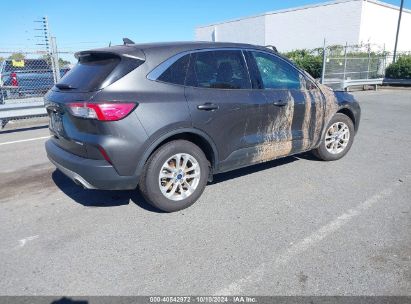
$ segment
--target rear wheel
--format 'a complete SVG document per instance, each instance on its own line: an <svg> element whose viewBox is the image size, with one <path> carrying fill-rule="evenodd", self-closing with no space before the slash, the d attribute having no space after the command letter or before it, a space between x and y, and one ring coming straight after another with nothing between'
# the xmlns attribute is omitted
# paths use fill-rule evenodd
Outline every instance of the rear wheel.
<svg viewBox="0 0 411 304"><path fill-rule="evenodd" d="M313 150L315 156L322 160L329 161L337 160L341 158L348 152L352 145L354 137L354 126L352 120L347 116L341 113L336 113L329 123L320 145L317 149Z"/></svg>
<svg viewBox="0 0 411 304"><path fill-rule="evenodd" d="M188 207L194 203L201 195L206 185L209 172L209 163L201 149L193 143L183 140L177 140L167 143L162 146L151 156L147 162L141 179L139 184L140 190L143 195L148 202L159 209L169 212L177 211Z"/></svg>

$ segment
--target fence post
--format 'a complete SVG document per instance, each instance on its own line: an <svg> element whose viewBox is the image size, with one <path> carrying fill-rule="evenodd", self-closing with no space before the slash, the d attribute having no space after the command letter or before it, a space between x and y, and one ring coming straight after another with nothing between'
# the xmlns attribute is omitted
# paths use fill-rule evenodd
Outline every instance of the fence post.
<svg viewBox="0 0 411 304"><path fill-rule="evenodd" d="M321 80L321 84L324 84L325 73L326 57L326 40L324 37L323 50L323 54L322 69Z"/></svg>
<svg viewBox="0 0 411 304"><path fill-rule="evenodd" d="M384 74L383 76L385 77L386 64L388 63L386 63L387 59L387 54L385 48L385 42L384 44L383 53L384 59L383 70Z"/></svg>
<svg viewBox="0 0 411 304"><path fill-rule="evenodd" d="M57 50L56 37L51 37L51 42L52 56L52 60L54 63L53 67L54 67L55 82L56 84L60 79L61 78L60 71L59 62Z"/></svg>
<svg viewBox="0 0 411 304"><path fill-rule="evenodd" d="M368 44L368 59L367 70L367 74L366 79L369 79L370 61L371 52L370 49L370 44Z"/></svg>
<svg viewBox="0 0 411 304"><path fill-rule="evenodd" d="M344 53L344 64L343 77L343 81L345 81L346 75L347 59L347 54L348 42L346 42Z"/></svg>

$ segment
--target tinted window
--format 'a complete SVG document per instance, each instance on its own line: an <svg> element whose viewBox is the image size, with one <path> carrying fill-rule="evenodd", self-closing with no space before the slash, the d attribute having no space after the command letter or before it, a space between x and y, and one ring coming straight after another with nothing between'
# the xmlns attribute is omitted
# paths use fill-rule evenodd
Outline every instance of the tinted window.
<svg viewBox="0 0 411 304"><path fill-rule="evenodd" d="M96 54L91 54L91 55L80 57L79 62L58 82L60 83L69 85L79 91L92 91L96 90L100 88L103 82L113 70L120 62L120 58L116 56L111 56Z"/></svg>
<svg viewBox="0 0 411 304"><path fill-rule="evenodd" d="M242 54L240 51L225 51L210 51L200 52L192 54L190 68L187 81L187 85L206 88L231 89L246 89L251 88L249 77L247 72Z"/></svg>
<svg viewBox="0 0 411 304"><path fill-rule="evenodd" d="M262 88L267 89L301 89L300 77L300 73L296 69L286 62L274 56L265 53L257 52L251 52L253 58L254 58L261 80L262 84Z"/></svg>
<svg viewBox="0 0 411 304"><path fill-rule="evenodd" d="M176 84L184 85L185 81L186 74L188 67L190 56L191 55L185 55L174 63L166 70L162 73L158 79L159 80L165 82Z"/></svg>

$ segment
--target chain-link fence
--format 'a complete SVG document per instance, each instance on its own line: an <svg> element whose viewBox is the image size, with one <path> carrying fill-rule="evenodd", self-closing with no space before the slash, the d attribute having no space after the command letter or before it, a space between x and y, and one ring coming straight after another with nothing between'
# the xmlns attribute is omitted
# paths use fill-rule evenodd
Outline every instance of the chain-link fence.
<svg viewBox="0 0 411 304"><path fill-rule="evenodd" d="M323 83L330 85L335 84L343 86L345 88L349 83L361 85L382 82L385 75L386 68L393 62L393 54L389 52L383 47L373 44L367 44L363 45L350 45L340 46L342 45L324 47L325 56L322 77ZM409 55L409 52L397 53L397 59L403 55Z"/></svg>
<svg viewBox="0 0 411 304"><path fill-rule="evenodd" d="M359 46L332 46L326 48L326 57L324 71L324 77L325 81L339 81L355 79L371 79L383 77L385 69L385 52L376 48L372 49L371 45Z"/></svg>
<svg viewBox="0 0 411 304"><path fill-rule="evenodd" d="M0 54L0 128L4 127L10 120L40 116L46 115L43 99L45 94L63 75L69 71L75 61L73 53L66 52L61 54L41 52L3 51Z"/></svg>
<svg viewBox="0 0 411 304"><path fill-rule="evenodd" d="M68 60L63 59L56 54L46 54L38 52L14 52L8 53L4 52L0 55L6 55L0 63L0 104L31 102L41 101L44 94L72 67L72 62ZM70 54L65 54L65 57L70 56Z"/></svg>

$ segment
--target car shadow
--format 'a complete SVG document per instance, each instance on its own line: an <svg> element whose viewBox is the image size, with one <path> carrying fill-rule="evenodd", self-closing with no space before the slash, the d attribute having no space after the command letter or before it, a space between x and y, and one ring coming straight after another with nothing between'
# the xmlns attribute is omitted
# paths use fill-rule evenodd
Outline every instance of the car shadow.
<svg viewBox="0 0 411 304"><path fill-rule="evenodd" d="M311 152L306 152L304 153L295 155L294 157L298 159L303 159L311 161L317 161L321 162L323 161L319 159Z"/></svg>
<svg viewBox="0 0 411 304"><path fill-rule="evenodd" d="M150 205L143 197L138 190L115 191L95 190L84 189L80 186L75 184L72 180L67 177L60 171L57 168L52 174L52 178L54 182L61 191L77 203L87 207L113 207L127 205L131 202L148 211L160 213L164 213L164 212Z"/></svg>
<svg viewBox="0 0 411 304"><path fill-rule="evenodd" d="M93 190L85 189L76 184L57 169L52 174L52 178L57 187L66 195L77 203L87 207L113 207L127 205L131 202L137 205L147 211L158 213L166 213L149 204L140 193L139 190L117 191ZM208 184L216 184L251 174L291 163L300 159L315 160L317 159L309 153L305 153L300 155L292 156L287 157L251 166L215 175L212 182Z"/></svg>
<svg viewBox="0 0 411 304"><path fill-rule="evenodd" d="M216 184L240 177L266 170L271 169L275 167L288 164L295 161L300 158L293 156L286 157L270 161L242 168L227 172L223 173L217 174L213 177L213 181L208 184Z"/></svg>
<svg viewBox="0 0 411 304"><path fill-rule="evenodd" d="M61 298L53 301L49 304L88 304L88 301L86 300L73 300L72 298L64 297L63 297Z"/></svg>

